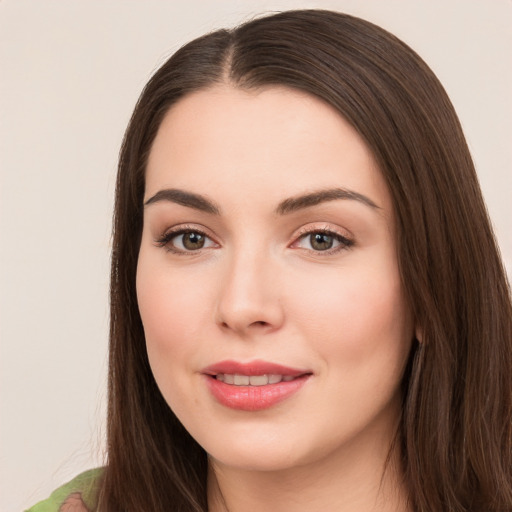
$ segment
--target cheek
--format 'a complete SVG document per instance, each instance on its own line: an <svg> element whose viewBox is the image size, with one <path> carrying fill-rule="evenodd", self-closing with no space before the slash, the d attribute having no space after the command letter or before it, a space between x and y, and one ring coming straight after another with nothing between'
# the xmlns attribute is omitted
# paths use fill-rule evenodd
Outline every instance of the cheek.
<svg viewBox="0 0 512 512"><path fill-rule="evenodd" d="M412 325L409 312L404 299L398 272L392 265L383 269L359 268L342 269L338 272L331 272L328 280L309 274L307 281L302 281L300 289L295 289L290 296L290 301L293 305L293 314L301 329L332 368L333 363L342 366L345 375L372 369L395 371L402 366L408 352L409 343L412 338Z"/></svg>
<svg viewBox="0 0 512 512"><path fill-rule="evenodd" d="M167 380L178 374L168 371L171 367L179 372L188 369L193 361L190 356L196 350L201 338L200 334L201 326L205 324L208 309L206 305L207 300L205 283L195 279L189 275L185 278L184 273L153 262L142 253L140 257L137 272L137 298L144 329L149 361L158 384L162 385L161 379Z"/></svg>
<svg viewBox="0 0 512 512"><path fill-rule="evenodd" d="M295 300L293 313L297 327L320 359L319 385L322 389L309 414L320 417L328 410L333 427L325 437L331 439L337 438L339 432L354 433L382 417L394 418L396 414L397 400L403 373L409 353L413 330L398 274L362 271L351 268L350 272L334 273L328 287L323 290L314 285L314 278L309 284L310 293L301 295L301 300Z"/></svg>

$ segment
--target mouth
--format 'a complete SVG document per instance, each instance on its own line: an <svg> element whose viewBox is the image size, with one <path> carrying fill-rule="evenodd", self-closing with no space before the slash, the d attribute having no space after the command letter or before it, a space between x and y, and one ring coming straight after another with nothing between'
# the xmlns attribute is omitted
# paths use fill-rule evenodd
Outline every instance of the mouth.
<svg viewBox="0 0 512 512"><path fill-rule="evenodd" d="M216 379L229 385L242 386L263 386L271 384L277 384L281 382L289 382L297 378L290 375L269 374L257 375L224 374L220 373L213 376Z"/></svg>
<svg viewBox="0 0 512 512"><path fill-rule="evenodd" d="M285 400L299 391L313 373L306 370L292 368L262 361L255 361L248 363L240 363L233 361L223 361L206 368L201 373L206 377L208 387L214 398L221 404L232 409L247 411L257 411L269 408Z"/></svg>

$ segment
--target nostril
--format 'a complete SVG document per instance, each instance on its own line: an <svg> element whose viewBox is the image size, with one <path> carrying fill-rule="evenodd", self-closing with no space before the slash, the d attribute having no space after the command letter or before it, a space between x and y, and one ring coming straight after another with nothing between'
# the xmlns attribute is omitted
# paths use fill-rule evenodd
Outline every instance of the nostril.
<svg viewBox="0 0 512 512"><path fill-rule="evenodd" d="M242 330L254 328L258 329L261 328L265 328L270 326L272 325L268 322L264 321L254 321L242 328ZM220 326L222 329L226 329L231 330L231 329L238 330L236 325L234 324L232 325L228 322L220 322Z"/></svg>

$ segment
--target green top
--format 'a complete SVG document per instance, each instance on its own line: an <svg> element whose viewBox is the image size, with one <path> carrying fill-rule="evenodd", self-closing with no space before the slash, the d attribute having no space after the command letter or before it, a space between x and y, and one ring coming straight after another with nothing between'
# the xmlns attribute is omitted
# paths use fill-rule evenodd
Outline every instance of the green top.
<svg viewBox="0 0 512 512"><path fill-rule="evenodd" d="M25 512L58 512L60 507L69 495L73 493L80 493L82 499L89 510L94 510L96 506L98 486L99 480L103 472L103 468L97 468L85 472L79 475L71 481L55 490L49 498L38 503Z"/></svg>

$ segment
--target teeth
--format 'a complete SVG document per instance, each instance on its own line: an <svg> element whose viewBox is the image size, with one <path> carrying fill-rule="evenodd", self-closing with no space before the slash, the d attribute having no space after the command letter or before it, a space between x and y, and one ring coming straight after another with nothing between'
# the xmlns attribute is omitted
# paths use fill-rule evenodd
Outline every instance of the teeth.
<svg viewBox="0 0 512 512"><path fill-rule="evenodd" d="M268 380L269 384L273 384L281 382L282 378L282 376L280 375L274 375L270 374L272 375L268 375Z"/></svg>
<svg viewBox="0 0 512 512"><path fill-rule="evenodd" d="M259 376L251 376L249 377L249 381L251 386L258 386L267 385L268 383L268 376L266 375L263 375Z"/></svg>
<svg viewBox="0 0 512 512"><path fill-rule="evenodd" d="M287 375L286 376L274 374L256 375L247 376L249 375L227 374L219 374L214 377L218 380L227 384L239 386L263 386L269 384L276 384L282 381L287 382L293 381L295 377Z"/></svg>
<svg viewBox="0 0 512 512"><path fill-rule="evenodd" d="M234 384L238 386L246 386L250 384L250 377L245 375L236 375L235 373L234 378Z"/></svg>

